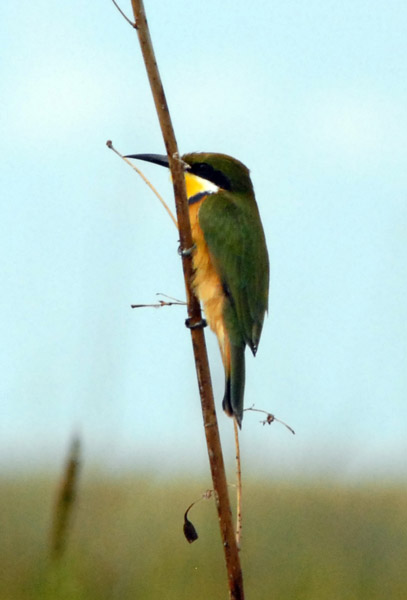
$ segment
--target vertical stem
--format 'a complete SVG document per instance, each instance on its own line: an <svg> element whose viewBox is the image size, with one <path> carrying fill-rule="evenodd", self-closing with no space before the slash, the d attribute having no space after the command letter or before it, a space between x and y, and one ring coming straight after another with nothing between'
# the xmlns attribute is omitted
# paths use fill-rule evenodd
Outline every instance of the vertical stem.
<svg viewBox="0 0 407 600"><path fill-rule="evenodd" d="M51 532L51 558L56 559L61 557L65 549L69 526L70 521L75 503L80 461L80 439L75 435L72 440L67 459L58 491L53 516L53 520Z"/></svg>
<svg viewBox="0 0 407 600"><path fill-rule="evenodd" d="M237 424L236 419L233 419L234 425L235 446L236 454L236 487L237 491L236 496L236 514L236 543L239 551L241 546L242 524L242 488L241 465L241 458L239 436L239 429Z"/></svg>
<svg viewBox="0 0 407 600"><path fill-rule="evenodd" d="M218 515L228 577L229 594L230 600L244 600L243 578L233 524L222 451L213 395L204 335L202 328L191 329L192 342L202 409L205 433ZM140 44L169 161L172 176L180 237L181 249L190 249L193 244L185 186L183 167L178 158L178 149L166 99L155 57L142 0L131 0ZM182 261L186 290L188 315L192 323L198 323L202 320L199 302L191 289L193 271L191 254L182 254Z"/></svg>

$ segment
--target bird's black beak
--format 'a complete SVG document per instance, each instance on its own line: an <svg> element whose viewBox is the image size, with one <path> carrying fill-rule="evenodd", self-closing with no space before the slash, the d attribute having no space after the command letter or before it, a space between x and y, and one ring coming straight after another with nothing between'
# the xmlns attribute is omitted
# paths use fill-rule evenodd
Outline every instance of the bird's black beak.
<svg viewBox="0 0 407 600"><path fill-rule="evenodd" d="M169 168L169 163L167 155L151 154L134 154L132 155L128 155L124 157L127 158L132 158L141 160L149 162Z"/></svg>

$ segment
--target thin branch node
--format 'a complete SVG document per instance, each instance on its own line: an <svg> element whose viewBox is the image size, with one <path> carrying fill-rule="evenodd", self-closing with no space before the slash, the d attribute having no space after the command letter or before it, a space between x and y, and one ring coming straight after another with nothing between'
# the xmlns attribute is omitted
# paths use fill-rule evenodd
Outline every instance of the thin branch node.
<svg viewBox="0 0 407 600"><path fill-rule="evenodd" d="M122 10L116 2L115 0L112 0L113 4L115 5L117 9L126 21L135 29L137 29L137 23L134 22L129 19Z"/></svg>

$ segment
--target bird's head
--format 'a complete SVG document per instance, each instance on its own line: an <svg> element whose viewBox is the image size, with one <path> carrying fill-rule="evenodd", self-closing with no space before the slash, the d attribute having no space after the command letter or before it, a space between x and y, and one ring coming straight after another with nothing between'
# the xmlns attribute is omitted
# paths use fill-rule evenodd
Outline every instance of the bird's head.
<svg viewBox="0 0 407 600"><path fill-rule="evenodd" d="M205 187L214 192L220 189L232 192L251 192L253 190L248 168L242 163L229 155L218 153L199 152L183 154L182 159L188 183L188 178L199 178L202 182L202 188L204 187L203 182L207 182L211 185ZM135 154L126 156L127 158L133 158L150 162L163 166L170 167L167 155L147 154Z"/></svg>

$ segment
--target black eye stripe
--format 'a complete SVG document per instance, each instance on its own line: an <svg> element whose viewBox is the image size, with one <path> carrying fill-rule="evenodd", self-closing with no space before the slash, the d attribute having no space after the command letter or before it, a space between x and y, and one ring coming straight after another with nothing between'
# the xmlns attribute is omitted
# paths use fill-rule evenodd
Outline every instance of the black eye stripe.
<svg viewBox="0 0 407 600"><path fill-rule="evenodd" d="M207 163L194 163L187 172L189 172L195 175L212 182L217 186L223 189L227 190L231 190L231 183L228 177L220 171L215 169Z"/></svg>

